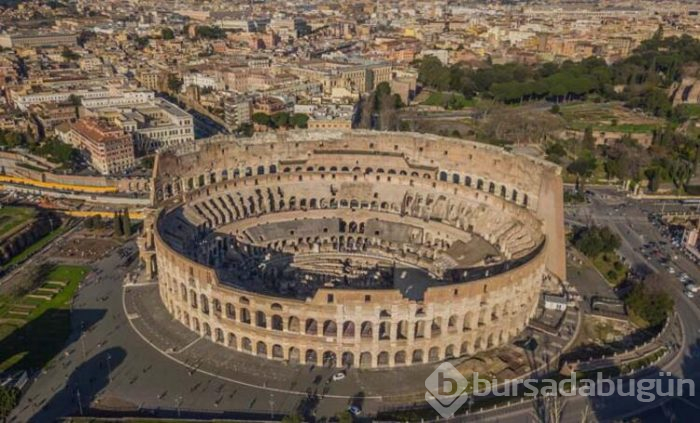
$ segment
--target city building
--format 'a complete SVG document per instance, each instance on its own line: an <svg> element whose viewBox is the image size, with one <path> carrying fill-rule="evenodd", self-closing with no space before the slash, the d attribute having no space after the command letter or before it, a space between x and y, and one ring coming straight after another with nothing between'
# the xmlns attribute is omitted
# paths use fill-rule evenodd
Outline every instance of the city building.
<svg viewBox="0 0 700 423"><path fill-rule="evenodd" d="M68 135L69 142L76 148L80 149L95 170L104 175L110 175L121 174L133 167L135 163L133 141L130 135L120 128L111 125L104 121L93 119L81 119L71 125Z"/></svg>
<svg viewBox="0 0 700 423"><path fill-rule="evenodd" d="M251 103L249 100L243 97L230 97L224 100L224 118L227 126L231 129L237 128L243 124L251 123L252 110Z"/></svg>

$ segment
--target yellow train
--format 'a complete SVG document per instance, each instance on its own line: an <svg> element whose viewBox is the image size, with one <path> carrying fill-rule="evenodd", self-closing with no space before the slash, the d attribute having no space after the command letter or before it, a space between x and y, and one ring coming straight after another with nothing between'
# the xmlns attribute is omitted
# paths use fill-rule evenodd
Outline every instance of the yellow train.
<svg viewBox="0 0 700 423"><path fill-rule="evenodd" d="M52 189L66 191L90 193L115 193L119 191L115 186L100 186L82 185L66 184L54 182L46 182L27 178L12 176L0 175L0 182L34 186L40 188Z"/></svg>

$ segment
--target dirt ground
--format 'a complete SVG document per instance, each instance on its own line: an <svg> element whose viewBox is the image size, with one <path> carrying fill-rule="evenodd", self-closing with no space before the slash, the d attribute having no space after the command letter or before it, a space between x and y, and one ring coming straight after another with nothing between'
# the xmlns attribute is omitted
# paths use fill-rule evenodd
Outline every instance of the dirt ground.
<svg viewBox="0 0 700 423"><path fill-rule="evenodd" d="M79 234L65 241L58 251L58 258L70 259L87 260L91 261L101 258L108 252L120 244L111 238L84 236Z"/></svg>

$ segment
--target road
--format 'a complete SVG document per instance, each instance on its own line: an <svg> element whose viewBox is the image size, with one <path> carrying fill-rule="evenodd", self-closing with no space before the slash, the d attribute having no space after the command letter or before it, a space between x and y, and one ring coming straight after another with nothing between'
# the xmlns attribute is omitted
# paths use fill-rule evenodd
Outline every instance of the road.
<svg viewBox="0 0 700 423"><path fill-rule="evenodd" d="M640 201L631 200L613 188L591 188L590 204L567 208L566 221L584 224L595 224L608 226L621 236L620 254L633 269L657 273L663 282L663 287L674 299L677 312L681 319L685 337L682 354L657 369L651 369L637 379L637 384L642 379L655 379L668 380L676 378L690 378L700 387L700 298L688 299L683 292L683 287L676 277L668 272L668 268L653 258L647 260L641 252L642 246L649 242L657 242L662 253L668 257L679 256L672 265L681 272L685 272L695 280L700 282L700 267L672 248L670 243L648 219L647 214L654 212L695 210L695 207L682 206L675 202ZM578 396L566 398L562 403L561 422L581 422L584 414L597 421L610 421L639 416L650 421L671 421L672 415L679 421L696 421L700 406L700 398L686 395L680 398L657 397L655 401L647 403L638 401L635 397L610 396L589 398ZM531 402L511 407L455 418L450 421L489 421L508 422L539 421L540 412ZM671 376L659 375L659 371L670 372Z"/></svg>
<svg viewBox="0 0 700 423"><path fill-rule="evenodd" d="M93 264L95 270L81 288L73 304L73 334L65 349L35 382L14 411L10 421L23 422L53 421L60 416L77 415L85 411L90 403L98 403L101 407L133 412L138 410L164 417L186 416L203 418L230 417L264 419L294 413L305 398L296 394L279 392L238 384L196 371L168 359L138 336L130 325L122 303L122 280L129 269L125 267L123 254L115 252L108 257ZM607 225L620 234L622 240L621 253L633 267L659 272L676 303L685 333L684 354L677 359L663 365L662 370L674 373L663 378L686 377L700 382L700 357L698 345L700 329L699 299L688 299L683 293L681 284L657 262L648 260L638 251L645 242L662 240L659 231L646 219L646 213L664 207L654 203L630 201L613 191L596 188L590 205L567 211L567 218ZM565 399L561 422L579 422L586 409L598 420L605 421L645 413L652 418L660 413L676 413L682 421L693 421L700 406L697 398L661 399L651 403L642 403L631 397L586 398L577 396ZM455 421L492 421L509 422L536 421L536 408L527 403L520 406L458 417ZM330 416L347 406L347 399L329 397L322 400L318 408L320 416ZM700 268L680 256L675 266L700 282ZM189 347L193 350L200 348L203 340ZM308 387L305 383L294 390L304 391ZM131 242L127 247L134 252L136 246ZM646 377L656 378L657 372Z"/></svg>

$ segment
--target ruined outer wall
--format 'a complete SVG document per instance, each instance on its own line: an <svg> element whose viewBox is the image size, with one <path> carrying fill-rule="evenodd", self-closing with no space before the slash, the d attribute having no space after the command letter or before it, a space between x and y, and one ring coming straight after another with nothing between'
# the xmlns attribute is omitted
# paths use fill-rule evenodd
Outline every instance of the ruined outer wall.
<svg viewBox="0 0 700 423"><path fill-rule="evenodd" d="M396 290L322 289L306 301L258 294L223 285L219 281L214 270L180 255L161 239L158 231L153 231L161 298L171 314L190 329L232 349L271 359L318 365L331 356L335 364L367 368L408 365L436 361L474 353L502 345L522 330L534 313L539 293L539 285L544 273L545 253L544 249L531 261L510 271L488 278L471 282L428 288L423 302L407 300Z"/></svg>

